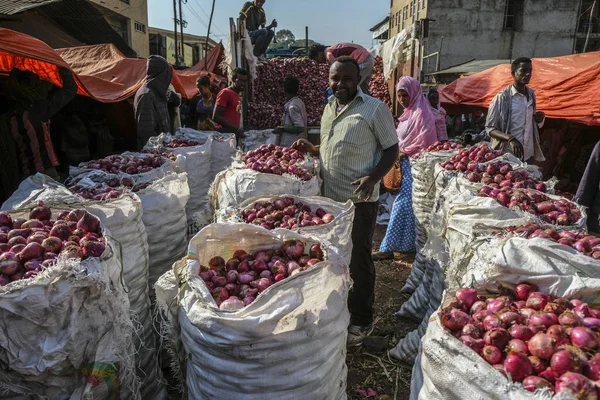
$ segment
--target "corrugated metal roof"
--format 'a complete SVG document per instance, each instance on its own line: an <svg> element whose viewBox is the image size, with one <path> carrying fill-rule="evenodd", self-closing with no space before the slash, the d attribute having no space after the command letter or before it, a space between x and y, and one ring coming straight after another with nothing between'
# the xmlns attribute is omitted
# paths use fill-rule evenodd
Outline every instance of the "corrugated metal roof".
<svg viewBox="0 0 600 400"><path fill-rule="evenodd" d="M59 1L61 0L0 0L0 14L11 15L26 11L44 5L55 2Z"/></svg>
<svg viewBox="0 0 600 400"><path fill-rule="evenodd" d="M466 75L471 75L502 64L509 64L511 60L504 60L496 59L494 60L472 60L465 63L461 64L429 74L432 75L453 74Z"/></svg>
<svg viewBox="0 0 600 400"><path fill-rule="evenodd" d="M390 16L388 15L382 20L374 26L368 30L372 32L376 30L384 24L388 23L390 18Z"/></svg>

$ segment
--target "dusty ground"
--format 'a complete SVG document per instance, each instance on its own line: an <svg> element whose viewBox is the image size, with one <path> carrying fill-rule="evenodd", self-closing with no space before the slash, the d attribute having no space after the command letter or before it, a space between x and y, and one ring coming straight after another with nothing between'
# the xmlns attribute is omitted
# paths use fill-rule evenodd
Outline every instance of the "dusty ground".
<svg viewBox="0 0 600 400"><path fill-rule="evenodd" d="M362 348L349 349L347 358L348 372L347 394L349 399L365 399L355 391L370 388L376 391L378 396L374 398L381 400L387 399L404 400L409 399L412 366L396 362L388 357L386 353L372 354ZM376 262L377 277L376 281L375 326L372 336L381 336L388 339L388 350L393 348L399 340L409 332L417 328L417 323L399 318L394 315L400 308L403 302L407 300L408 296L399 292L410 272L413 256L396 257L396 262L388 261ZM385 227L378 226L375 233L374 245L377 250L385 232Z"/></svg>
<svg viewBox="0 0 600 400"><path fill-rule="evenodd" d="M370 353L362 348L348 349L348 356L347 360L348 372L347 392L349 400L356 400L365 398L357 393L357 389L367 390L369 387L377 392L377 396L369 399L386 400L405 400L409 399L412 366L396 362L388 357L386 352L376 354ZM386 338L388 342L388 350L392 349L400 339L404 337L407 333L417 328L417 323L399 318L394 315L408 296L399 292L409 274L414 257L397 255L395 262L391 261L376 262L377 276L376 284L375 325L372 335ZM385 226L377 226L374 241L374 249L377 250L385 232ZM172 386L169 390L169 399L174 400L183 398Z"/></svg>

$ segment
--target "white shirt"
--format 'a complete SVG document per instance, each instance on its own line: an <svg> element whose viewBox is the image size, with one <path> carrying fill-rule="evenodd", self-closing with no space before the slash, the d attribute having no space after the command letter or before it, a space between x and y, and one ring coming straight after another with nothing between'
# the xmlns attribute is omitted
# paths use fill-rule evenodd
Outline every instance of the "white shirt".
<svg viewBox="0 0 600 400"><path fill-rule="evenodd" d="M515 138L523 145L524 153L524 160L528 160L534 156L534 143L533 116L534 112L533 105L533 98L528 98L524 95L518 92L513 85L511 89L512 100L511 105L511 118L508 131Z"/></svg>

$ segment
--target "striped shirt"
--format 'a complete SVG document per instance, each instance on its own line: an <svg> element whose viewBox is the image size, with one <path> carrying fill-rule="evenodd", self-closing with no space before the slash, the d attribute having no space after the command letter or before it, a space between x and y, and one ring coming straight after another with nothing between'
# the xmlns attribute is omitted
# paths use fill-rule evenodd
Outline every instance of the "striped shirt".
<svg viewBox="0 0 600 400"><path fill-rule="evenodd" d="M339 202L344 202L350 199L356 203L361 202L353 192L357 188L350 183L370 174L380 161L384 150L398 144L398 140L392 115L388 107L383 102L365 94L359 89L355 98L336 115L336 109L337 103L335 97L331 97L324 111L321 122L321 135L320 156L322 161L323 175L323 192L325 196ZM379 184L376 184L372 195L369 201L374 202L379 199Z"/></svg>

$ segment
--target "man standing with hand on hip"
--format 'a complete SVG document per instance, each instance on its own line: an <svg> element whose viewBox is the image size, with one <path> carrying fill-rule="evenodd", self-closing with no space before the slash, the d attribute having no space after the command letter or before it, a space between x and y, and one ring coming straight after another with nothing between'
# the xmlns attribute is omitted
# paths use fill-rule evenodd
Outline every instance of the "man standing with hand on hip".
<svg viewBox="0 0 600 400"><path fill-rule="evenodd" d="M298 140L292 147L320 157L322 163L323 179L323 195L339 202L354 201L355 211L352 233L353 247L350 266L350 273L354 283L349 296L348 304L351 316L350 326L348 330L348 345L361 345L364 338L373 331L373 307L375 295L375 268L371 257L373 236L377 215L380 181L391 168L398 157L398 140L392 115L388 107L382 102L363 93L359 88L360 68L356 60L348 55L335 60L330 67L329 82L333 94L325 108L321 122L321 145L315 146L305 139Z"/></svg>
<svg viewBox="0 0 600 400"><path fill-rule="evenodd" d="M492 147L511 153L521 160L530 163L534 160L540 162L546 161L540 145L539 130L543 125L545 118L544 112L536 112L536 97L534 91L527 86L532 76L532 61L528 58L518 58L511 64L511 72L514 82L495 96L490 105L486 123L486 131L492 139Z"/></svg>

